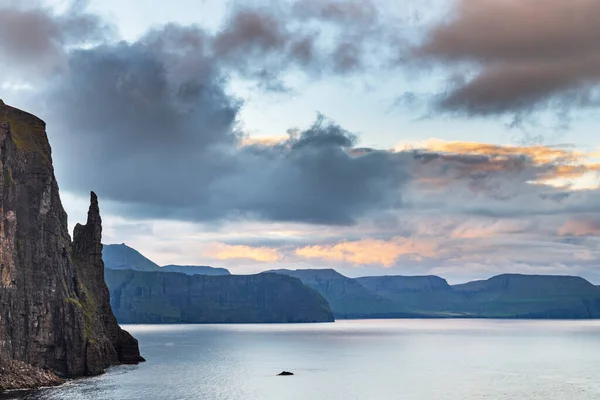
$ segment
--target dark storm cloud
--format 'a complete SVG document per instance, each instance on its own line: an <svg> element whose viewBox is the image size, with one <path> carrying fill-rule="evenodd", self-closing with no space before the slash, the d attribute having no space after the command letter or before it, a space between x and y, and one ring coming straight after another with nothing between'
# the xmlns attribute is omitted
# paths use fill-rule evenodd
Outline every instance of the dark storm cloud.
<svg viewBox="0 0 600 400"><path fill-rule="evenodd" d="M300 0L290 3L261 5L234 5L220 30L212 40L212 49L214 54L222 63L227 65L237 72L259 79L266 76L272 81L273 75L291 70L300 70L312 77L318 77L324 74L345 74L364 70L368 67L376 67L381 60L373 57L373 52L377 49L390 47L391 43L380 41L385 30L381 21L380 11L371 0L342 1L338 0L309 1ZM264 73L265 67L270 71L268 75Z"/></svg>
<svg viewBox="0 0 600 400"><path fill-rule="evenodd" d="M502 213L539 202L553 205L555 192L534 188L529 182L546 178L561 162L535 164L533 158L517 154L506 158L431 149L419 153L353 149L357 137L321 117L307 129L292 130L288 139L274 146L244 145L237 121L242 102L227 92L229 76L236 73L276 86L284 72L300 68L309 74L346 73L366 67L362 46L382 36L374 23L383 17L361 2L343 2L331 0L320 3L299 2L290 9L234 7L222 27L212 34L196 26L167 25L150 31L134 43L108 43L64 52L68 67L60 70L34 94L42 117L46 118L62 187L78 194L94 190L123 209L123 214L145 218L169 218L198 221L218 220L237 217L275 221L290 221L323 224L351 224L364 217L404 207L406 184L414 180L449 187L457 203L450 206L472 213ZM323 21L337 29L325 45L313 21ZM428 208L427 201L453 202L444 192L437 198L422 191L424 202L415 201L407 206ZM350 24L352 29L338 29Z"/></svg>
<svg viewBox="0 0 600 400"><path fill-rule="evenodd" d="M398 206L401 187L408 178L403 169L405 157L384 152L373 152L356 158L348 153L357 138L320 116L309 129L291 131L289 139L276 146L242 146L235 124L241 102L225 93L226 77L222 61L206 48L212 42L202 30L171 25L159 30L154 30L134 44L123 43L70 52L68 73L57 75L44 95L49 128L63 187L71 191L83 193L93 187L101 195L123 205L130 213L148 217L206 220L240 216L260 219L317 223L348 224L372 210Z"/></svg>
<svg viewBox="0 0 600 400"><path fill-rule="evenodd" d="M306 31L300 27L294 28L290 26L288 17L275 10L270 10L259 8L251 8L235 7L227 18L221 29L214 37L210 38L210 49L218 62L233 71L255 79L261 83L267 83L263 86L268 89L272 87L272 82L277 81L280 73L290 68L298 67L312 73L318 60L317 44L318 32Z"/></svg>
<svg viewBox="0 0 600 400"><path fill-rule="evenodd" d="M482 115L531 112L544 107L572 108L597 105L596 91L600 81L600 0L547 0L502 1L492 0L455 0L455 7L450 17L432 29L420 47L415 50L416 58L437 60L446 66L456 67L463 71L470 69L471 73L453 81L448 94L438 103L442 109Z"/></svg>
<svg viewBox="0 0 600 400"><path fill-rule="evenodd" d="M64 13L58 14L50 9L39 7L37 3L32 1L12 2L5 0L0 0L0 58L7 61L0 64L5 77L12 74L22 77L32 73L50 74L65 66L67 55L66 46L79 45L104 39L108 35L112 33L112 27L98 17L85 11L86 1L73 1Z"/></svg>
<svg viewBox="0 0 600 400"><path fill-rule="evenodd" d="M371 0L344 1L330 0L315 2L303 0L287 3L275 3L258 0L250 2L233 2L220 28L209 35L197 26L157 29L161 32L152 38L158 45L171 35L179 35L177 40L203 57L208 57L228 74L237 74L253 79L264 89L280 91L285 87L279 76L289 71L302 71L312 79L331 73L348 74L379 63L373 56L373 49L382 47L381 37L382 29L380 10ZM69 49L85 45L90 46L114 38L114 28L100 17L87 11L87 1L73 0L62 14L42 7L34 0L23 3L0 0L0 53L8 62L1 62L0 66L20 65L19 70L28 69L25 75L30 80L33 72L43 72L44 78L65 68L69 57ZM368 46L372 51L365 51Z"/></svg>
<svg viewBox="0 0 600 400"><path fill-rule="evenodd" d="M408 177L405 164L411 155L374 151L362 155L350 154L357 137L320 116L309 129L290 131L290 138L276 146L243 146L237 122L242 101L226 93L229 77L236 74L257 81L261 87L271 90L287 90L281 76L288 71L304 71L308 76L317 77L325 73L349 73L365 67L361 47L375 38L373 26L379 18L378 10L368 1L345 2L329 0L321 2L300 1L292 4L263 6L259 3L233 5L220 28L215 32L208 33L200 27L170 24L152 29L135 42L106 43L82 48L78 45L100 38L108 32L101 20L85 11L86 3L75 3L62 15L38 8L23 10L14 7L5 11L20 16L3 33L24 30L33 22L39 27L3 49L13 55L32 57L19 60L22 65L35 65L40 52L45 51L65 65L52 69L48 85L40 87L35 96L36 106L47 120L62 187L76 193L84 193L92 189L121 207L130 215L204 221L235 217L316 223L350 224L371 211L399 207L401 199L401 190Z"/></svg>
<svg viewBox="0 0 600 400"><path fill-rule="evenodd" d="M401 188L410 179L406 171L410 156L382 152L374 152L358 157L351 156L346 150L354 143L354 136L320 117L309 129L292 134L286 142L276 146L248 146L243 149L238 160L238 174L226 178L224 186L218 185L216 193L223 193L222 198L228 209L245 209L259 216L265 216L270 220L299 221L316 223L351 224L359 217L378 210L400 207ZM238 193L227 193L232 188L244 188Z"/></svg>
<svg viewBox="0 0 600 400"><path fill-rule="evenodd" d="M189 205L195 199L200 202L207 194L202 185L213 180L214 171L226 170L225 160L215 155L215 149L221 146L232 147L236 142L235 125L239 104L225 93L221 79L211 62L188 50L199 46L189 31L167 27L162 34L154 31L135 44L122 43L75 51L70 54L69 72L56 77L45 94L48 123L54 123L50 133L59 150L58 165L64 167L63 175L67 189L78 191L89 185L99 186L98 190L119 201L153 204ZM185 196L177 190L177 186L187 187ZM191 183L192 176L198 184Z"/></svg>

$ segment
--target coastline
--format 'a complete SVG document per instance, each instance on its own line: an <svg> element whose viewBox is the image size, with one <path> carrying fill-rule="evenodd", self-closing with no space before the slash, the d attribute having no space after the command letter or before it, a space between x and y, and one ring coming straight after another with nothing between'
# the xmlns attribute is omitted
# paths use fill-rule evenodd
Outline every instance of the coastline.
<svg viewBox="0 0 600 400"><path fill-rule="evenodd" d="M44 370L22 362L13 360L2 360L0 363L0 395L5 394L6 391L20 390L37 389L45 387L59 386L66 381L50 371Z"/></svg>

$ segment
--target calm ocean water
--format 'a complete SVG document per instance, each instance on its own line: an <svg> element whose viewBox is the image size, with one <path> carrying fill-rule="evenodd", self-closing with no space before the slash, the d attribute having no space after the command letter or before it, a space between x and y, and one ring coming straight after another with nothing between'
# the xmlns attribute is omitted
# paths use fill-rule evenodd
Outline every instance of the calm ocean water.
<svg viewBox="0 0 600 400"><path fill-rule="evenodd" d="M263 399L402 399L406 400L531 399L600 399L600 321L505 321L483 320L370 320L366 321L342 321L331 324L297 325L141 325L124 327L139 339L142 352L149 362L137 366L114 368L100 377L73 382L59 388L49 389L18 397L33 400L100 400L221 399L234 400ZM275 377L282 369L295 372L293 377Z"/></svg>

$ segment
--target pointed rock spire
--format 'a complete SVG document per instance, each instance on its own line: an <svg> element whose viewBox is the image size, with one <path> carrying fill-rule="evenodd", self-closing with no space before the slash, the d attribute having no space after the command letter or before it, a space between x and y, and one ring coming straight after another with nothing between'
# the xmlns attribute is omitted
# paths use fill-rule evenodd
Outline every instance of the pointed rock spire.
<svg viewBox="0 0 600 400"><path fill-rule="evenodd" d="M87 223L86 225L90 229L94 228L95 233L94 238L99 242L101 242L102 224L98 202L97 195L92 191L90 195L90 205L88 213Z"/></svg>

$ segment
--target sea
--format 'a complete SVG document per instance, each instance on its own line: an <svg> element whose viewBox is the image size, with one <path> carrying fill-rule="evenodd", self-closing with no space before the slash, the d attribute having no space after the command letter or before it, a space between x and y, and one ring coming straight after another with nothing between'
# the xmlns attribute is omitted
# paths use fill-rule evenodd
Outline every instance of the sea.
<svg viewBox="0 0 600 400"><path fill-rule="evenodd" d="M11 399L46 400L163 400L212 399L216 400L287 399L310 400L316 399L347 400L351 399L456 400L484 399L505 400L595 400L600 399L600 321L445 320L352 320L321 324L213 325L129 325L123 327L139 339L141 351L147 362L134 366L114 367L101 376L69 382L61 387L9 394ZM294 376L276 376L283 371L293 372Z"/></svg>

